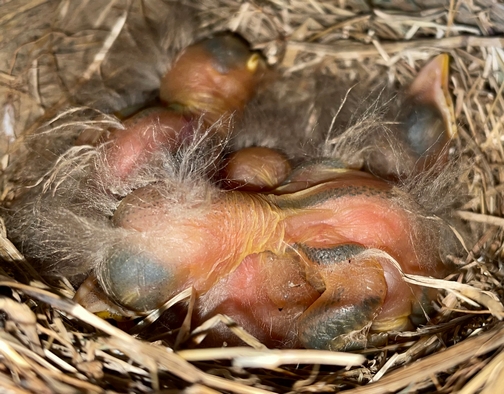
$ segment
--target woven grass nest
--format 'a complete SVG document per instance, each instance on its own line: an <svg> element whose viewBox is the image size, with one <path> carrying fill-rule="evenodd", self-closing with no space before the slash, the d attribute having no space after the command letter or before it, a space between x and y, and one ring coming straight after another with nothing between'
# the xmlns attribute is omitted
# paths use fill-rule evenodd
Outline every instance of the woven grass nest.
<svg viewBox="0 0 504 394"><path fill-rule="evenodd" d="M0 122L2 158L2 198L6 208L15 194L17 182L37 165L23 149L24 143L45 128L51 118L91 108L108 113L149 99L149 94L156 89L160 74L176 53L191 42L221 31L237 32L262 53L281 78L310 81L314 75L346 79L350 85L363 84L369 89L407 84L427 61L442 52L451 55L450 89L454 99L458 135L452 146L465 168L457 176L467 197L454 213L461 221L462 254L448 257L458 268L443 284L438 310L430 323L410 332L390 333L386 345L350 353L306 350L267 349L237 327L231 328L251 346L245 347L208 348L172 348L166 341L126 332L70 301L76 289L64 276L50 279L36 271L9 239L9 228L2 227L0 239L0 387L2 392L195 392L210 393L325 392L378 393L389 392L496 393L504 386L503 226L504 119L504 6L495 1L369 1L275 0L253 1L223 0L184 1L138 0L83 1L55 0L0 0ZM300 97L305 86L298 82Z"/></svg>

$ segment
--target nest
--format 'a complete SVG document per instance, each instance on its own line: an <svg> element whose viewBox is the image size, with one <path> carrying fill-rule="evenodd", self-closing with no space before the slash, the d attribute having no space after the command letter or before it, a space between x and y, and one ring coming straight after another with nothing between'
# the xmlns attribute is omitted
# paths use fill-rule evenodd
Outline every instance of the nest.
<svg viewBox="0 0 504 394"><path fill-rule="evenodd" d="M452 147L468 166L457 179L470 196L455 214L464 221L474 241L462 243L465 251L462 256L446 256L459 268L447 280L433 285L442 287L439 310L431 323L411 332L388 333L388 344L361 352L343 353L309 350L269 350L223 316L217 324L228 324L250 347L210 349L172 349L161 339L143 340L110 324L71 301L75 289L64 277L48 285L9 241L9 228L2 227L0 242L1 268L0 385L11 392L143 392L160 391L261 393L274 392L325 392L344 391L353 393L410 392L496 392L504 385L503 261L504 98L504 5L489 1L432 1L420 3L405 1L256 1L219 0L164 2L160 0L92 2L75 2L56 0L9 0L0 2L0 113L2 137L2 198L9 200L17 180L34 166L29 162L13 171L7 166L23 154L23 143L43 125L66 109L84 105L109 113L149 98L170 58L190 42L221 30L241 33L283 76L299 78L316 74L363 83L372 90L378 86L407 84L426 61L442 51L451 54L450 87L454 96L458 137Z"/></svg>

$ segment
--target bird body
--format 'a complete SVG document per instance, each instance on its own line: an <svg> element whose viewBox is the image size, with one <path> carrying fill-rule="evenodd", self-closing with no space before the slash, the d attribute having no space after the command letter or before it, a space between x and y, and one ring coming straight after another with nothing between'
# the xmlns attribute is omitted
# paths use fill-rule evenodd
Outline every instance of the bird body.
<svg viewBox="0 0 504 394"><path fill-rule="evenodd" d="M101 283L107 294L125 308L145 312L159 307L167 300L188 287L193 287L200 298L199 304L202 311L197 320L218 312L238 317L254 316L255 334L265 341L273 327L277 338L287 338L292 332L292 316L296 315L298 338L292 343L308 347L337 348L332 339L348 332L361 329L371 321L387 322L386 329L410 327L409 318L416 304L426 303L420 290L403 282L396 266L383 257L367 256L364 251L383 251L398 262L405 273L440 277L445 273L438 259L436 244L418 245L417 240L434 238L413 212L421 213L412 201L403 206L395 202L394 195L401 193L390 185L368 174L350 169L333 174L331 179L294 193L280 194L262 194L239 191L222 191L210 202L206 201L181 215L173 212L173 207L156 185L138 189L122 200L112 219L114 226L128 230L122 245L115 245L99 269ZM352 321L347 315L345 326L329 329L324 338L311 326L330 327L346 312L350 302L356 310L353 315L364 313L365 317ZM289 317L271 323L272 316L280 313ZM139 280L151 277L156 272L156 282ZM298 283L296 287L288 287L293 280ZM409 200L401 195L403 205ZM372 307L367 304L373 298Z"/></svg>

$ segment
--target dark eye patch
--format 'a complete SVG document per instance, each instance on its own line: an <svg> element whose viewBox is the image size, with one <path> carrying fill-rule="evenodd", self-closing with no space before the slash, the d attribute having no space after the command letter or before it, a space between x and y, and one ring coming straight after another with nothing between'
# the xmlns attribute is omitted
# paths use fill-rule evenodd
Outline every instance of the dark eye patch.
<svg viewBox="0 0 504 394"><path fill-rule="evenodd" d="M132 250L128 248L120 248L112 251L106 259L104 264L100 267L99 274L103 287L111 297L118 303L133 310L140 311L147 311L157 308L169 298L171 291L171 284L175 279L171 270L166 264L162 264L147 253Z"/></svg>
<svg viewBox="0 0 504 394"><path fill-rule="evenodd" d="M212 55L213 62L212 63L215 69L222 74L227 74L232 69L245 66L250 55L250 51L247 45L236 37L228 36L219 36L205 41L203 45L206 50Z"/></svg>

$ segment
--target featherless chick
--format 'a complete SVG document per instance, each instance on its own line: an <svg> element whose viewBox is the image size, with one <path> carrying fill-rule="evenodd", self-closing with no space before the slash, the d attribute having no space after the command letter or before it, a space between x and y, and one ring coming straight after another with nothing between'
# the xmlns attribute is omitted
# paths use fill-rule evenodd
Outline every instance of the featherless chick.
<svg viewBox="0 0 504 394"><path fill-rule="evenodd" d="M174 152L184 143L190 143L197 133L205 133L207 138L214 136L221 139L227 138L232 129L231 119L240 115L248 101L252 99L266 71L265 63L259 54L251 51L246 43L239 37L227 34L222 34L191 45L184 49L161 80L160 91L161 102L157 105L142 109L126 117L121 128L113 128L105 133L98 133L94 130L88 130L80 134L75 145L106 145L104 156L110 164L111 176L124 179L133 175L136 169L147 163L154 153L162 150ZM125 109L118 115L123 115L132 109Z"/></svg>

